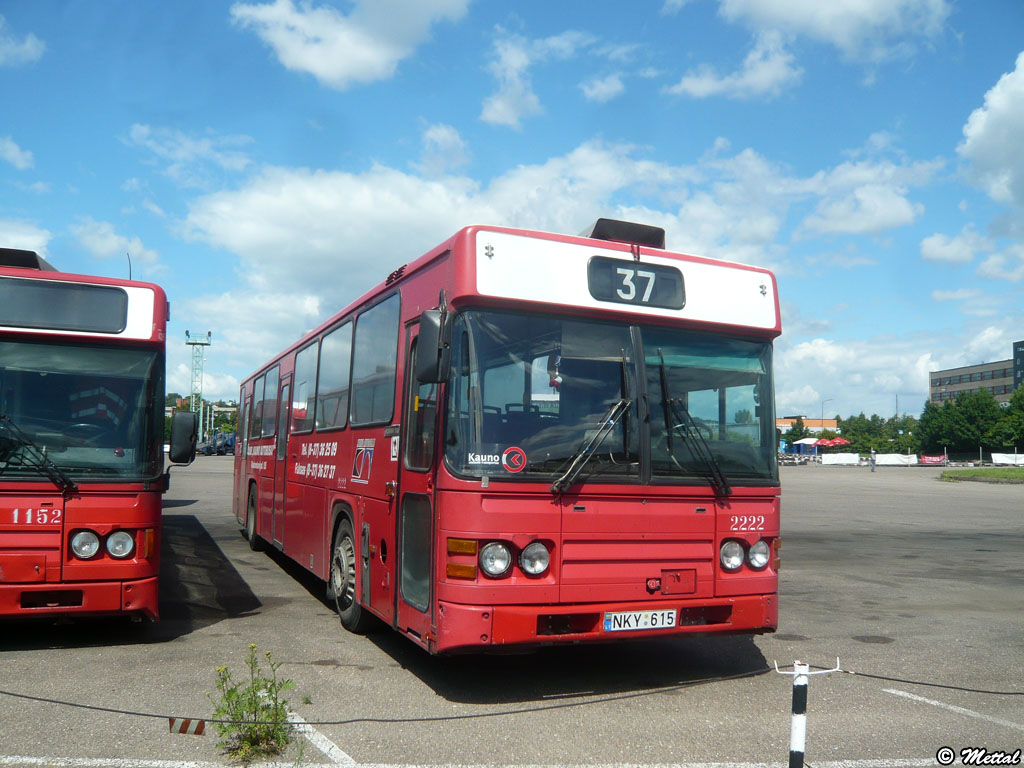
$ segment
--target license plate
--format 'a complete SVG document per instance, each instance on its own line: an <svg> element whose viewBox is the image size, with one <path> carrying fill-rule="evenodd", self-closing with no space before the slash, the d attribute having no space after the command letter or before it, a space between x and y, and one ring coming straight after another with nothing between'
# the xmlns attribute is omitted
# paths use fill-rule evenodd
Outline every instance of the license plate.
<svg viewBox="0 0 1024 768"><path fill-rule="evenodd" d="M671 628L676 625L676 609L661 610L626 612L619 612L605 613L603 627L605 632L645 630L653 630Z"/></svg>

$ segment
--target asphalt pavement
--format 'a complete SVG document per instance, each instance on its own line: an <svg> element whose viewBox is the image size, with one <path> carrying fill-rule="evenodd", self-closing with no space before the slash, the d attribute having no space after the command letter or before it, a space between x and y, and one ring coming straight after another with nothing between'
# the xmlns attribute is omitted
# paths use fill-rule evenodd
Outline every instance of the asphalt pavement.
<svg viewBox="0 0 1024 768"><path fill-rule="evenodd" d="M1024 589L1024 486L940 483L936 468L850 468L813 466L783 467L783 536L779 631L773 635L663 639L598 646L545 648L517 655L434 658L388 630L361 637L344 633L317 580L275 553L251 553L230 512L232 457L213 456L174 472L165 505L160 624L134 624L121 620L0 624L0 766L160 768L227 765L211 727L204 737L170 734L166 717L209 718L217 666L242 673L250 642L269 652L296 686L287 696L295 715L312 724L282 759L306 764L471 765L784 765L788 761L792 680L773 671L799 660L825 669L839 661L844 671L810 678L806 764L850 768L935 765L943 747L962 765L961 750L971 747L1010 754L1024 746Z"/></svg>

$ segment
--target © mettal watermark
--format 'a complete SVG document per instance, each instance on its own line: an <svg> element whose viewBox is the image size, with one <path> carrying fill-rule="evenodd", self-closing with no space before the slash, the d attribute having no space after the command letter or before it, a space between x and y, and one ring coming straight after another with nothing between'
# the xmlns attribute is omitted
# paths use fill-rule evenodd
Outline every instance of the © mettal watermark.
<svg viewBox="0 0 1024 768"><path fill-rule="evenodd" d="M961 764L967 766L1009 766L1021 764L1022 749L1016 749L1013 753L1000 750L990 750L984 747L968 747L960 750L959 756ZM936 759L940 766L951 766L956 760L957 754L951 747L945 746L939 749L936 754Z"/></svg>

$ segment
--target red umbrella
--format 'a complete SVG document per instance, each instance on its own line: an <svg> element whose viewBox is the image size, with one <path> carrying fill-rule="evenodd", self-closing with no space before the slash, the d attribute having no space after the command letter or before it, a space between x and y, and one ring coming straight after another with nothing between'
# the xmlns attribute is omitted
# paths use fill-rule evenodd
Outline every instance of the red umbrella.
<svg viewBox="0 0 1024 768"><path fill-rule="evenodd" d="M845 439L841 437L836 437L831 441L831 445L837 446L842 445L849 445L850 441Z"/></svg>

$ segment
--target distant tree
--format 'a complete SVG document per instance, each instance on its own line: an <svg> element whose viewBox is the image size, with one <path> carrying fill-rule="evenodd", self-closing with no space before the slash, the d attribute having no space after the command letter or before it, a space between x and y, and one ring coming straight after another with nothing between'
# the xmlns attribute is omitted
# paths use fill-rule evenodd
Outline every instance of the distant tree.
<svg viewBox="0 0 1024 768"><path fill-rule="evenodd" d="M753 415L749 409L742 409L737 411L734 418L736 424L749 424L753 423Z"/></svg>
<svg viewBox="0 0 1024 768"><path fill-rule="evenodd" d="M921 444L924 451L940 453L946 450L953 452L975 451L981 446L991 448L996 442L1001 443L1004 436L996 427L1004 415L993 395L987 391L962 394L952 401L947 401L940 407L933 403L926 403L920 422Z"/></svg>
<svg viewBox="0 0 1024 768"><path fill-rule="evenodd" d="M805 426L802 417L797 416L790 428L783 436L783 439L787 441L790 445L799 440L809 436L810 432Z"/></svg>
<svg viewBox="0 0 1024 768"><path fill-rule="evenodd" d="M1000 408L1000 418L985 435L986 444L991 450L1024 448L1024 386L1014 392L1006 406Z"/></svg>
<svg viewBox="0 0 1024 768"><path fill-rule="evenodd" d="M986 390L981 392L967 393L956 398L955 407L961 416L958 421L963 439L959 450L971 450L976 447L981 446L990 447L987 443L986 436L989 432L999 421L1002 415L1000 407L992 394Z"/></svg>

